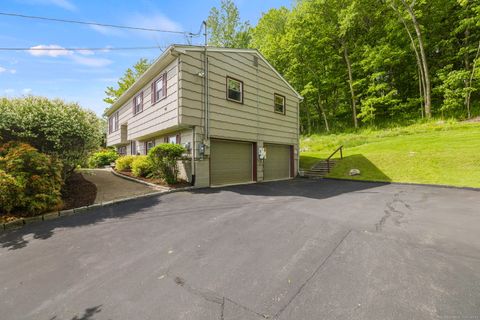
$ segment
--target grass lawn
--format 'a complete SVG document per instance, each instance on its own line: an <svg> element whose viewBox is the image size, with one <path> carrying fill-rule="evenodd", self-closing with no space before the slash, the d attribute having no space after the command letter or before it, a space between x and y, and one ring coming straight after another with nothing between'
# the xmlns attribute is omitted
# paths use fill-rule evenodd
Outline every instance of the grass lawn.
<svg viewBox="0 0 480 320"><path fill-rule="evenodd" d="M308 168L317 161L325 158L340 145L344 145L344 160L339 163L327 177L363 180L420 183L473 187L480 187L480 123L431 123L378 131L368 130L357 133L330 135L316 135L303 138L301 142L302 151L300 165L304 169ZM361 175L352 177L347 174L352 167L361 170Z"/></svg>

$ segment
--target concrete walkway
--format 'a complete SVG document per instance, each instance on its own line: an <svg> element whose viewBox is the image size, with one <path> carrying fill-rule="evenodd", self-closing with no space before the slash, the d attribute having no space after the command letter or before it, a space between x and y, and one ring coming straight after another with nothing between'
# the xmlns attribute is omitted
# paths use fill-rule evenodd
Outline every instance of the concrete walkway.
<svg viewBox="0 0 480 320"><path fill-rule="evenodd" d="M155 192L159 191L162 187L155 188L116 176L108 169L88 169L81 171L82 175L89 181L95 184L97 188L97 193L95 203L99 203L124 198Z"/></svg>

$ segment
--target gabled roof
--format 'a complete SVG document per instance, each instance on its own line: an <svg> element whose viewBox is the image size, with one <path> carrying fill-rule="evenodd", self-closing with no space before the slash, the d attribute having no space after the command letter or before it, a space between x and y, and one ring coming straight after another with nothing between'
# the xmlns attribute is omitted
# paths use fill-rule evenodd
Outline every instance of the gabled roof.
<svg viewBox="0 0 480 320"><path fill-rule="evenodd" d="M105 112L106 115L109 116L127 102L137 92L149 82L158 75L158 73L176 58L178 53L185 53L188 51L201 51L205 50L205 46L181 45L170 45L139 78L136 82L115 101ZM300 100L304 99L289 83L268 61L257 49L227 48L206 46L209 52L224 52L247 53L256 54L268 67L272 69L277 76L291 89Z"/></svg>

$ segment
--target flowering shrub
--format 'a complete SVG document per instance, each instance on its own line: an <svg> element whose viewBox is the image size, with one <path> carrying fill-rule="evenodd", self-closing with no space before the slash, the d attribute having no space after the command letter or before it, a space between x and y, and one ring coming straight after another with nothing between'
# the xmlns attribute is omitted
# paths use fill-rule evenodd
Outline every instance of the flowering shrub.
<svg viewBox="0 0 480 320"><path fill-rule="evenodd" d="M98 168L106 166L116 161L119 156L115 150L111 149L106 149L101 151L93 153L89 158L88 161L88 166L91 168Z"/></svg>
<svg viewBox="0 0 480 320"><path fill-rule="evenodd" d="M115 169L119 171L127 171L131 170L131 166L133 161L135 158L135 156L130 155L128 156L122 156L118 158L115 162Z"/></svg>
<svg viewBox="0 0 480 320"><path fill-rule="evenodd" d="M147 156L136 156L133 161L131 165L131 170L133 175L137 177L149 177L151 174L153 169L152 164L150 160Z"/></svg>
<svg viewBox="0 0 480 320"><path fill-rule="evenodd" d="M178 171L178 167L177 162L182 156L182 154L186 151L184 147L180 145L176 144L169 144L165 143L154 147L149 151L148 156L152 164L153 170L152 175L163 179L169 184L173 184L177 182Z"/></svg>
<svg viewBox="0 0 480 320"><path fill-rule="evenodd" d="M10 195L13 202L9 204L9 200L2 200L7 205L0 208L0 212L16 211L30 215L41 213L58 206L61 204L62 171L62 166L61 162L50 156L40 153L33 147L27 144L15 142L10 142L0 147L0 170L5 172L2 176L2 188L7 188L11 187L15 192L14 196ZM3 182L7 184L7 187L3 187Z"/></svg>

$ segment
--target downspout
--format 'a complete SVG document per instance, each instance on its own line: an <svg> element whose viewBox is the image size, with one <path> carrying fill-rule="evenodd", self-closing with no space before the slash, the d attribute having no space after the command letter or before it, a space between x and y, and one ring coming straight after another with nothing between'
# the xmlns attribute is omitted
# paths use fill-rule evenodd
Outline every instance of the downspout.
<svg viewBox="0 0 480 320"><path fill-rule="evenodd" d="M207 43L208 39L207 30L207 25L206 21L203 22L205 30L204 36L205 34L204 53L204 108L204 139L206 142L209 138L209 89L208 82L209 78L208 73L208 60Z"/></svg>
<svg viewBox="0 0 480 320"><path fill-rule="evenodd" d="M195 163L196 151L196 147L195 130L195 126L192 126L192 144L191 148L192 152L191 167L192 172L191 175L191 185L194 186L195 184L195 179L196 175L195 173L196 167Z"/></svg>

